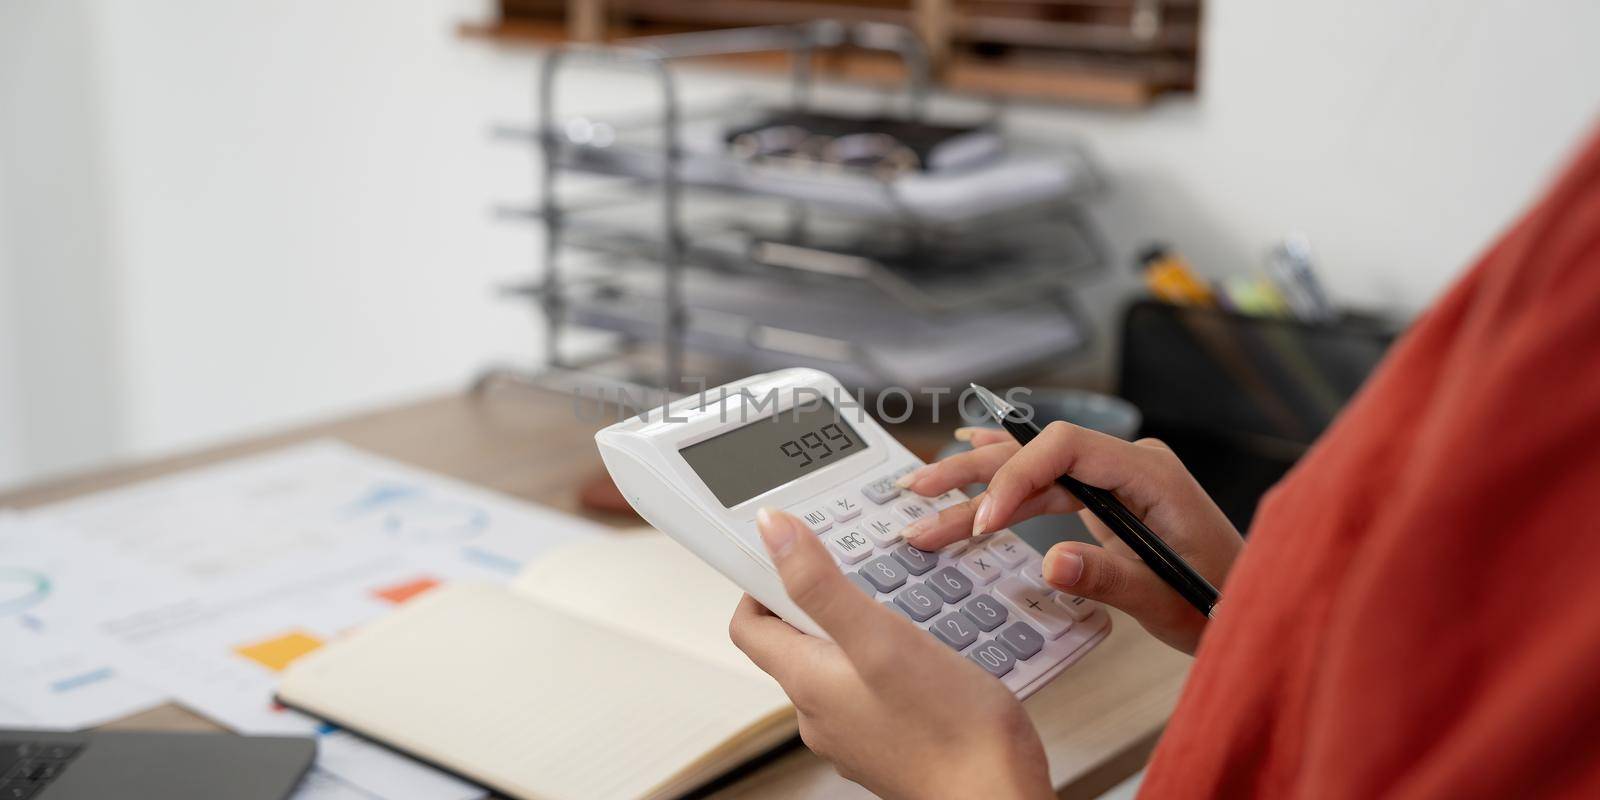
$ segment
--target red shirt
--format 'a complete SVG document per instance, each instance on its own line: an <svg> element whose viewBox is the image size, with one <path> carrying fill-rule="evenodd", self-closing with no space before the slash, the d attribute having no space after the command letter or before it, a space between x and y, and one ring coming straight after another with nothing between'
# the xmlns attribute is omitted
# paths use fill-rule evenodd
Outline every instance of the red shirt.
<svg viewBox="0 0 1600 800"><path fill-rule="evenodd" d="M1549 194L1412 328L1329 431L1262 504L1242 556L1223 589L1226 602L1202 639L1186 688L1142 785L1145 797L1600 797L1600 138L1598 134Z"/></svg>

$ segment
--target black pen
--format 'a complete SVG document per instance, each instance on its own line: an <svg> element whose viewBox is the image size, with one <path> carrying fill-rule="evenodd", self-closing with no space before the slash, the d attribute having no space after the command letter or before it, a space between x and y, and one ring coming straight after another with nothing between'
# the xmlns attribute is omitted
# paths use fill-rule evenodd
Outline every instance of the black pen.
<svg viewBox="0 0 1600 800"><path fill-rule="evenodd" d="M1055 480L1081 502L1148 565L1157 575L1209 619L1220 598L1218 590L1116 498L1112 492L1086 484L1063 474ZM1022 444L1026 445L1041 433L1040 427L1018 412L1016 408L981 386L970 384L980 401L1001 426Z"/></svg>

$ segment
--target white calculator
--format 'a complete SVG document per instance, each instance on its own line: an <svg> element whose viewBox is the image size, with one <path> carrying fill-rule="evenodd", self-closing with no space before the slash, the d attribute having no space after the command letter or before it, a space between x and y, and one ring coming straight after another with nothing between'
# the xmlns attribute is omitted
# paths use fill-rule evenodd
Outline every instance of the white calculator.
<svg viewBox="0 0 1600 800"><path fill-rule="evenodd" d="M967 498L958 491L927 499L898 489L894 479L924 464L873 421L859 402L829 374L810 369L789 369L755 376L705 391L610 426L595 435L600 453L620 492L645 520L678 541L795 627L826 639L826 634L789 599L759 537L755 513L766 505L785 509L806 522L857 587L989 671L1022 698L1037 690L1108 634L1110 617L1092 601L1055 591L1041 580L1041 555L1007 529L928 553L904 543L900 531L907 524Z"/></svg>

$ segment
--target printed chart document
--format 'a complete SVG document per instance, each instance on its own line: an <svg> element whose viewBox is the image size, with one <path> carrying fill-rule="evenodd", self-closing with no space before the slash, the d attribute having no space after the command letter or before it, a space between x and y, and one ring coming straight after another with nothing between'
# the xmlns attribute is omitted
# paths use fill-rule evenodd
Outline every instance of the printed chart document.
<svg viewBox="0 0 1600 800"><path fill-rule="evenodd" d="M797 732L793 709L779 687L730 644L725 629L741 590L679 545L653 530L582 540L535 559L510 588L467 581L440 589L376 623L299 660L286 673L278 694L283 701L521 799L674 797L789 739Z"/></svg>
<svg viewBox="0 0 1600 800"><path fill-rule="evenodd" d="M0 680L21 673L33 683L0 686L0 721L77 728L171 699L239 732L317 735L319 758L303 797L437 800L482 797L481 789L276 704L272 696L283 671L297 660L451 581L507 583L529 558L553 546L603 534L599 526L326 440L178 474L18 515L32 542L8 547L0 533L0 576L40 576L52 593L41 603L21 578L1 581L0 644L4 651L33 625L47 625L59 653L0 664ZM66 688L53 694L38 687L53 680Z"/></svg>
<svg viewBox="0 0 1600 800"><path fill-rule="evenodd" d="M23 516L0 513L0 727L75 729L101 724L159 704L169 695L132 677L115 641L94 630L102 598L146 594L154 590L132 573L118 571L107 559L72 542L69 534Z"/></svg>

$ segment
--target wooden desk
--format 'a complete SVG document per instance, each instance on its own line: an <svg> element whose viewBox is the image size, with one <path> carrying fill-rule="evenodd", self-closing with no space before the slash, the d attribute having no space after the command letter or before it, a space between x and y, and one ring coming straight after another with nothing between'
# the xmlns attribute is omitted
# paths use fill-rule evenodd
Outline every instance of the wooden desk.
<svg viewBox="0 0 1600 800"><path fill-rule="evenodd" d="M600 422L579 422L568 396L507 387L479 395L450 395L257 438L188 455L123 466L0 495L0 507L26 508L319 437L337 438L365 450L535 502L577 513L577 483L602 466L591 439ZM1050 757L1052 777L1062 797L1094 797L1143 765L1176 700L1190 659L1157 642L1127 617L1114 612L1114 632L1078 664L1026 702ZM827 764L798 746L724 787L717 796L807 798L867 796L867 792L837 776ZM111 724L123 729L206 730L217 726L171 703ZM909 444L930 442L928 428L895 429ZM614 524L636 524L636 520L583 515Z"/></svg>

